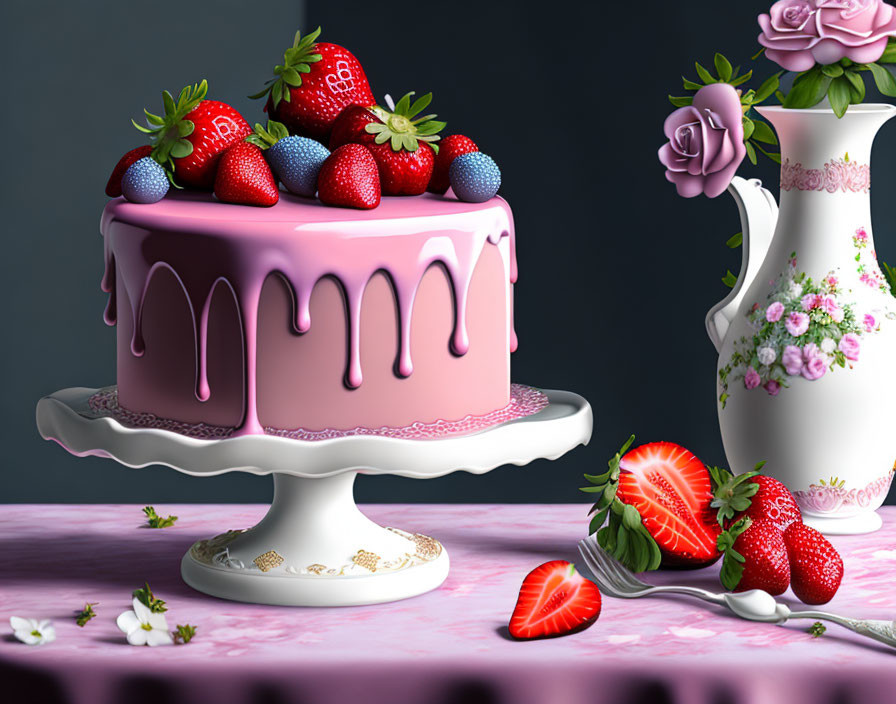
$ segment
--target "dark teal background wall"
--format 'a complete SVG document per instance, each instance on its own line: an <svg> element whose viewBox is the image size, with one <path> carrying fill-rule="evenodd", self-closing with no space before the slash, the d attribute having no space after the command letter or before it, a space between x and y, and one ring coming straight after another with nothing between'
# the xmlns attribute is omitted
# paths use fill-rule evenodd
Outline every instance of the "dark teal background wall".
<svg viewBox="0 0 896 704"><path fill-rule="evenodd" d="M580 474L594 471L632 431L643 441L665 439L685 444L707 462L724 463L714 406L715 351L703 332L703 313L727 293L719 279L728 267L736 271L740 256L723 245L740 227L731 198L682 200L675 195L656 159L669 92L679 93L680 73L693 74L693 60L709 63L717 49L746 64L757 49L755 15L769 3L692 0L683 3L555 3L534 13L523 3L463 2L393 6L402 22L368 2L309 2L304 27L323 26L323 39L348 46L365 66L375 94L434 91L433 110L449 122L447 133L464 132L497 160L504 174L502 193L514 208L519 240L520 281L515 292L520 351L514 356L513 377L523 383L578 391L593 403L596 421L593 443L557 461L505 468L477 477L461 473L433 481L360 477L356 492L361 501L581 501ZM160 1L148 6L98 1L82 5L7 0L0 11L0 63L4 68L0 126L5 137L2 185L3 232L0 287L4 325L0 355L3 383L0 406L3 447L0 500L89 502L260 501L270 498L269 479L239 475L194 479L160 467L133 471L96 458L76 459L38 437L32 416L37 398L67 385L101 386L114 381L114 336L101 320L105 297L99 290L103 259L97 221L105 200L102 190L112 165L139 137L128 122L145 106L158 106L160 91L208 77L213 97L233 103L251 122L261 117L259 104L243 97L259 88L302 20L303 8L296 2L241 3ZM874 154L874 226L880 258L895 261L896 123L882 129ZM752 170L743 168L777 190L777 170L768 164ZM759 58L756 70L767 75L774 66Z"/></svg>

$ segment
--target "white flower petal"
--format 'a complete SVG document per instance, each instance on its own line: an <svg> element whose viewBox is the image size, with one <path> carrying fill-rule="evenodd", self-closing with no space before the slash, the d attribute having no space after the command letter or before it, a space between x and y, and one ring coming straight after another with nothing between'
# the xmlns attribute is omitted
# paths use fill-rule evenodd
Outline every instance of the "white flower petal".
<svg viewBox="0 0 896 704"><path fill-rule="evenodd" d="M49 628L52 628L52 620L47 619L40 621L37 625L36 630L43 632L44 631Z"/></svg>
<svg viewBox="0 0 896 704"><path fill-rule="evenodd" d="M43 642L47 643L55 641L56 637L55 626L50 625L42 630Z"/></svg>
<svg viewBox="0 0 896 704"><path fill-rule="evenodd" d="M152 631L148 631L140 627L139 627L134 630L127 633L127 640L129 644L139 646L145 645L147 642L147 635Z"/></svg>
<svg viewBox="0 0 896 704"><path fill-rule="evenodd" d="M152 631L146 631L146 642L148 646L173 645L173 638L170 632L166 630L158 630L154 628Z"/></svg>
<svg viewBox="0 0 896 704"><path fill-rule="evenodd" d="M129 633L136 629L140 628L141 624L135 613L132 611L126 611L119 615L116 621L118 628L125 633Z"/></svg>
<svg viewBox="0 0 896 704"><path fill-rule="evenodd" d="M135 597L132 599L132 605L134 612L141 623L148 623L152 613L151 610Z"/></svg>
<svg viewBox="0 0 896 704"><path fill-rule="evenodd" d="M29 631L34 630L34 621L22 617L12 616L9 621L11 626L14 631Z"/></svg>
<svg viewBox="0 0 896 704"><path fill-rule="evenodd" d="M19 640L23 642L28 645L36 645L41 644L42 640L40 636L36 636L31 632L26 632L23 636L19 636Z"/></svg>
<svg viewBox="0 0 896 704"><path fill-rule="evenodd" d="M167 622L164 613L160 613L151 613L148 620L149 625L155 630L156 629L167 631L169 630Z"/></svg>

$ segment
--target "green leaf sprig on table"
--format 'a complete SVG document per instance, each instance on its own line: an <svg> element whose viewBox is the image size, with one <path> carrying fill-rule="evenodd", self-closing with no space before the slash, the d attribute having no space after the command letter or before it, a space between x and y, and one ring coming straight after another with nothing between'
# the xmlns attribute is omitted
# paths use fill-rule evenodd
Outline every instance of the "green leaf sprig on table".
<svg viewBox="0 0 896 704"><path fill-rule="evenodd" d="M170 515L164 518L163 518L157 514L153 506L147 506L142 509L147 518L147 525L151 528L155 528L160 529L170 527L178 520L178 516Z"/></svg>
<svg viewBox="0 0 896 704"><path fill-rule="evenodd" d="M79 627L83 627L92 619L96 617L96 614L93 607L99 604L99 602L85 602L84 609L75 612L76 623Z"/></svg>
<svg viewBox="0 0 896 704"><path fill-rule="evenodd" d="M817 638L823 635L827 630L824 624L819 621L817 621L812 624L808 630L809 634L814 638Z"/></svg>
<svg viewBox="0 0 896 704"><path fill-rule="evenodd" d="M616 497L620 472L620 460L634 442L636 436L632 435L621 448L608 462L608 471L599 475L583 475L590 485L579 489L585 493L599 495L588 514L593 514L589 527L589 534L597 533L597 540L600 546L623 564L636 572L659 569L662 556L658 545L644 526L639 511L633 506L624 504Z"/></svg>
<svg viewBox="0 0 896 704"><path fill-rule="evenodd" d="M165 601L156 597L147 583L143 587L139 588L133 592L133 596L144 605L153 613L162 613L168 610Z"/></svg>
<svg viewBox="0 0 896 704"><path fill-rule="evenodd" d="M172 633L175 644L188 644L196 634L196 627L189 624L177 625L175 630Z"/></svg>

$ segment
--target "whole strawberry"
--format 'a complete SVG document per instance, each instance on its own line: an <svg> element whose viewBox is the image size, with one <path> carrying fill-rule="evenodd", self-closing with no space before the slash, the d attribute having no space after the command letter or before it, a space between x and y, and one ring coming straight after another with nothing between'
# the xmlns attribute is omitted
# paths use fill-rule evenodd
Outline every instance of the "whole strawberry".
<svg viewBox="0 0 896 704"><path fill-rule="evenodd" d="M478 146L468 137L461 135L448 135L439 141L439 151L436 157L433 173L427 188L429 192L444 194L449 186L449 168L454 159L460 155L479 151Z"/></svg>
<svg viewBox="0 0 896 704"><path fill-rule="evenodd" d="M229 203L262 206L272 206L279 201L279 191L274 177L261 149L256 145L241 141L227 149L220 158L214 185L214 193L219 200Z"/></svg>
<svg viewBox="0 0 896 704"><path fill-rule="evenodd" d="M132 121L137 129L149 135L153 146L152 153L153 158L167 168L172 183L193 188L210 190L214 183L218 159L223 151L252 133L252 129L241 115L228 104L205 99L208 89L207 83L204 79L201 83L185 87L180 93L176 102L168 91L163 91L164 116L155 115L144 110L149 127L144 127Z"/></svg>
<svg viewBox="0 0 896 704"><path fill-rule="evenodd" d="M734 477L728 470L715 467L709 468L715 485L712 507L718 509L718 518L720 525L724 527L743 517L755 519L765 518L774 522L782 531L795 522L802 523L802 515L796 500L784 484L774 478L762 475L760 471L764 463L759 463L755 470Z"/></svg>
<svg viewBox="0 0 896 704"><path fill-rule="evenodd" d="M320 168L317 185L319 198L324 204L363 209L371 209L378 206L381 199L380 182L376 162L368 150L363 146L355 144L346 144L333 151Z"/></svg>
<svg viewBox="0 0 896 704"><path fill-rule="evenodd" d="M782 531L771 520L763 519L754 520L745 516L719 535L717 546L724 556L720 576L721 583L727 590L739 592L755 589L763 590L772 595L782 594L789 587L791 575L787 548Z"/></svg>
<svg viewBox="0 0 896 704"><path fill-rule="evenodd" d="M828 540L818 531L801 523L792 523L784 533L784 540L788 551L791 575L791 586L794 593L804 603L814 605L825 604L831 600L839 588L844 570L842 558Z"/></svg>
<svg viewBox="0 0 896 704"><path fill-rule="evenodd" d="M118 162L114 168L107 183L105 190L106 195L110 197L118 197L122 195L121 181L124 174L131 165L143 158L150 156L153 150L152 145L143 145L127 152Z"/></svg>
<svg viewBox="0 0 896 704"><path fill-rule="evenodd" d="M254 99L268 96L265 109L269 117L284 124L291 133L313 138L326 144L333 123L343 108L350 104L373 105L375 101L365 73L355 56L343 47L335 44L315 42L321 31L320 27L304 37L297 31L292 47L286 50L283 63L274 67L275 77L269 80L263 90L249 97Z"/></svg>
<svg viewBox="0 0 896 704"><path fill-rule="evenodd" d="M436 116L431 114L417 117L429 104L433 98L430 92L411 103L412 92L402 97L391 111L380 106L367 107L353 106L343 111L334 124L330 142L331 150L347 143L357 143L365 145L374 157L379 168L382 194L390 196L423 194L429 184L433 171L439 137L437 133L445 126L444 122L433 120Z"/></svg>

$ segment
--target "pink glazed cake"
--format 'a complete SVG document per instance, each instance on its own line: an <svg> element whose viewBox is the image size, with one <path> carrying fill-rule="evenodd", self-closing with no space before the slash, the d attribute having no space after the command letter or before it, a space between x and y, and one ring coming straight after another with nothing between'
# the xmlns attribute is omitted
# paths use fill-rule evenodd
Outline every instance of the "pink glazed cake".
<svg viewBox="0 0 896 704"><path fill-rule="evenodd" d="M294 428L310 431L411 426L488 415L508 406L511 399L510 354L517 346L512 321L512 287L516 274L512 212L500 196L482 203L461 202L451 196L385 197L377 209L362 211L328 207L315 200L283 193L273 208L223 204L207 193L172 193L149 206L115 198L105 208L102 219L106 266L102 288L110 294L105 321L117 327L117 402L122 410L185 423L232 427L239 436Z"/></svg>

